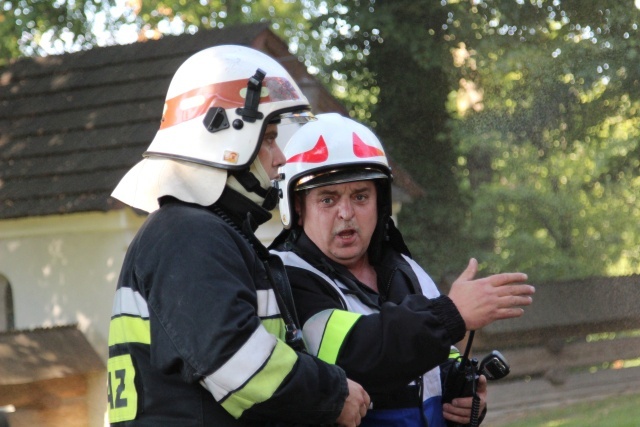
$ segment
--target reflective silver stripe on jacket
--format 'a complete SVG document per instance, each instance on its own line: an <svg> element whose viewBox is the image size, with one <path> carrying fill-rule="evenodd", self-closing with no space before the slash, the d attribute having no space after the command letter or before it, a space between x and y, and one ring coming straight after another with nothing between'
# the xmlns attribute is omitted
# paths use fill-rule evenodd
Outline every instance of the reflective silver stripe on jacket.
<svg viewBox="0 0 640 427"><path fill-rule="evenodd" d="M273 289L269 289L267 290L257 290L257 294L258 316L262 318L266 318L278 316L280 315L280 312L275 293Z"/></svg>
<svg viewBox="0 0 640 427"><path fill-rule="evenodd" d="M326 325L334 310L324 310L312 316L305 324L303 328L304 340L310 354L317 355L322 341Z"/></svg>
<svg viewBox="0 0 640 427"><path fill-rule="evenodd" d="M148 306L146 301L139 292L135 291L130 288L122 287L117 290L114 299L112 309L112 317L125 314L140 317L145 319L149 318Z"/></svg>
<svg viewBox="0 0 640 427"><path fill-rule="evenodd" d="M410 266L417 277L423 293L426 297L431 299L436 298L441 295L436 285L432 279L428 275L414 260L404 255L402 255L405 260Z"/></svg>
<svg viewBox="0 0 640 427"><path fill-rule="evenodd" d="M240 388L254 376L265 365L272 353L276 345L277 341L276 337L270 334L261 326L256 329L252 335L236 353L221 367L218 370L204 378L201 382L212 394L217 401L224 399L227 395Z"/></svg>
<svg viewBox="0 0 640 427"><path fill-rule="evenodd" d="M286 266L298 267L312 272L323 279L333 287L338 293L342 301L344 308L348 311L364 314L370 314L378 311L361 302L356 296L349 294L345 295L342 289L348 289L347 286L338 280L333 280L325 274L311 265L293 252L280 252L272 251L272 253L278 255Z"/></svg>

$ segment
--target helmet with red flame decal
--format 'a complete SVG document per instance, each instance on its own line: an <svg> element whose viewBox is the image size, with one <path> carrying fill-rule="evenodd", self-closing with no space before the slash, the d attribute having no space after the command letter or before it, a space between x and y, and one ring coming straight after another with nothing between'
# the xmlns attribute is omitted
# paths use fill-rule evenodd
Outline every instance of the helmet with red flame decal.
<svg viewBox="0 0 640 427"><path fill-rule="evenodd" d="M388 218L391 214L391 187L392 175L384 150L377 136L367 127L353 120L334 113L316 115L316 121L303 125L291 138L284 148L284 152L287 162L281 169L285 176L281 183L282 193L280 203L281 220L286 230L296 223L294 200L294 192L328 185L367 180L375 180L379 190L379 215Z"/></svg>
<svg viewBox="0 0 640 427"><path fill-rule="evenodd" d="M205 49L189 57L174 74L167 93L160 127L144 156L143 160L126 175L115 190L113 196L132 206L149 212L158 208L157 198L169 194L184 201L208 206L216 201L225 187L228 175L247 173L257 156L268 123L279 123L289 120L303 122L311 118L309 102L287 71L274 59L256 50L241 46L223 45Z"/></svg>

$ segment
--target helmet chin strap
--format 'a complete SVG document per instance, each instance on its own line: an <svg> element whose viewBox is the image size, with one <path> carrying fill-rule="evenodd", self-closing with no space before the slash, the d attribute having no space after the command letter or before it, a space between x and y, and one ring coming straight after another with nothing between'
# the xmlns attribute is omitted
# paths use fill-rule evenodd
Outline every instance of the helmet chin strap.
<svg viewBox="0 0 640 427"><path fill-rule="evenodd" d="M244 195L265 209L271 211L276 207L279 201L279 190L271 185L271 181L257 157L249 170L244 170L231 173L227 182L230 187Z"/></svg>
<svg viewBox="0 0 640 427"><path fill-rule="evenodd" d="M277 206L279 199L278 189L272 186L265 190L260 184L260 181L254 176L252 172L248 170L243 171L232 174L247 192L256 194L262 199L263 199L261 204L255 200L255 198L245 194L248 197L259 204L265 209L271 211Z"/></svg>
<svg viewBox="0 0 640 427"><path fill-rule="evenodd" d="M263 201L262 207L268 211L272 211L278 204L280 199L279 194L279 189L275 187L270 187L267 191L264 202Z"/></svg>

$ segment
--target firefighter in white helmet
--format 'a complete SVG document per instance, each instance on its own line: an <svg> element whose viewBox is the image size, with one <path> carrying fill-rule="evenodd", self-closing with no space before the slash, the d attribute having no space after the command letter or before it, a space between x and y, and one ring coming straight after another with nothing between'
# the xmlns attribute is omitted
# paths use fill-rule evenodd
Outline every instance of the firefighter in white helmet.
<svg viewBox="0 0 640 427"><path fill-rule="evenodd" d="M358 384L347 379L343 370L302 352L292 304L287 304L284 270L253 235L256 227L269 219L279 197L271 185L285 159L276 142L277 124L290 120L303 121L311 117L308 102L289 74L273 59L256 50L238 46L217 46L200 51L186 60L176 72L168 89L160 128L141 161L126 174L112 195L131 206L151 213L129 246L118 282L109 332L108 388L109 418L112 426L252 426L330 424L357 426L369 404L368 396Z"/></svg>
<svg viewBox="0 0 640 427"><path fill-rule="evenodd" d="M392 210L391 187L392 175L384 149L375 134L365 126L337 114L325 114L301 127L286 144L284 152L288 162L280 169L284 174L280 212L285 229L272 245L273 250L285 263L305 341L311 354L343 367L349 376L362 384L371 396L372 407L362 421L362 426L417 426L444 427L446 422L465 424L470 422L472 397L459 398L443 406L440 365L447 364L452 347L464 338L466 331L481 327L499 318L517 317L523 313L520 307L531 303L532 286L522 284L527 275L510 272L472 281L477 268L476 260L471 260L467 269L453 285L449 296L440 295L436 286L426 272L412 259L400 233L391 219ZM478 413L485 409L486 379L481 377L478 387Z"/></svg>

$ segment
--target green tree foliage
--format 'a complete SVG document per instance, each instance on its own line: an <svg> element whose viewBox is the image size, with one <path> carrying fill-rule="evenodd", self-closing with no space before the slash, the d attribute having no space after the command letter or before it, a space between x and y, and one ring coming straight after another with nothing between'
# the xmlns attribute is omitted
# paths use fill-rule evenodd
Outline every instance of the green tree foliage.
<svg viewBox="0 0 640 427"><path fill-rule="evenodd" d="M456 146L450 138L447 126L449 115L445 107L451 89L444 64L451 62L447 45L442 43L442 32L430 33L429 28L446 21L446 10L435 2L417 2L410 0L398 0L391 2L368 1L309 2L314 33L319 42L325 69L332 73L319 73L350 108L352 116L374 127L396 167L396 175L400 176L400 169L407 172L424 191L422 196L405 205L399 215L399 225L413 254L437 278L448 272L461 270L466 264L467 251L461 234L465 219L466 205L459 190L454 168L458 154Z"/></svg>
<svg viewBox="0 0 640 427"><path fill-rule="evenodd" d="M159 36L169 33L195 32L199 29L216 28L242 23L270 21L274 30L282 36L288 36L291 32L285 33L285 29L294 28L303 21L303 8L300 3L292 0L208 0L196 1L174 0L137 0L131 3L135 6L132 10L134 18L130 21L144 34L148 32L152 36Z"/></svg>
<svg viewBox="0 0 640 427"><path fill-rule="evenodd" d="M639 71L633 60L638 53L638 10L631 1L600 1L588 3L564 0L507 2L491 1L461 2L450 5L447 37L457 58L455 75L461 83L451 97L450 109L457 119L451 124L463 154L459 160L461 178L474 200L467 235L472 237L473 246L484 249L479 255L491 271L525 270L540 280L569 278L586 276L627 274L640 271L638 223L640 213L638 172L640 148L638 144ZM475 105L467 100L475 95Z"/></svg>
<svg viewBox="0 0 640 427"><path fill-rule="evenodd" d="M333 30L327 50L335 48L344 53L341 64L331 64L348 82L358 70L366 93L375 94L369 107L353 109L358 118L371 121L385 141L393 158L400 162L427 191L426 196L406 207L399 220L412 249L436 276L460 269L466 256L476 256L490 272L517 270L531 272L533 280L548 280L597 275L627 274L640 271L640 243L636 225L640 211L637 196L639 155L637 122L639 69L632 65L638 54L638 9L629 1L602 1L586 3L577 0L449 1L424 3L399 0L394 2L341 2L316 20L314 27ZM459 181L449 179L451 167L457 167ZM449 116L440 109L447 94Z"/></svg>
<svg viewBox="0 0 640 427"><path fill-rule="evenodd" d="M30 56L44 54L46 50L43 45L51 43L51 47L61 52L72 49L87 48L95 45L97 41L94 31L95 15L100 11L107 11L115 4L116 0L4 0L0 5L0 65L6 64L10 59L25 55ZM114 29L116 22L111 22L110 15L106 14L104 24Z"/></svg>

